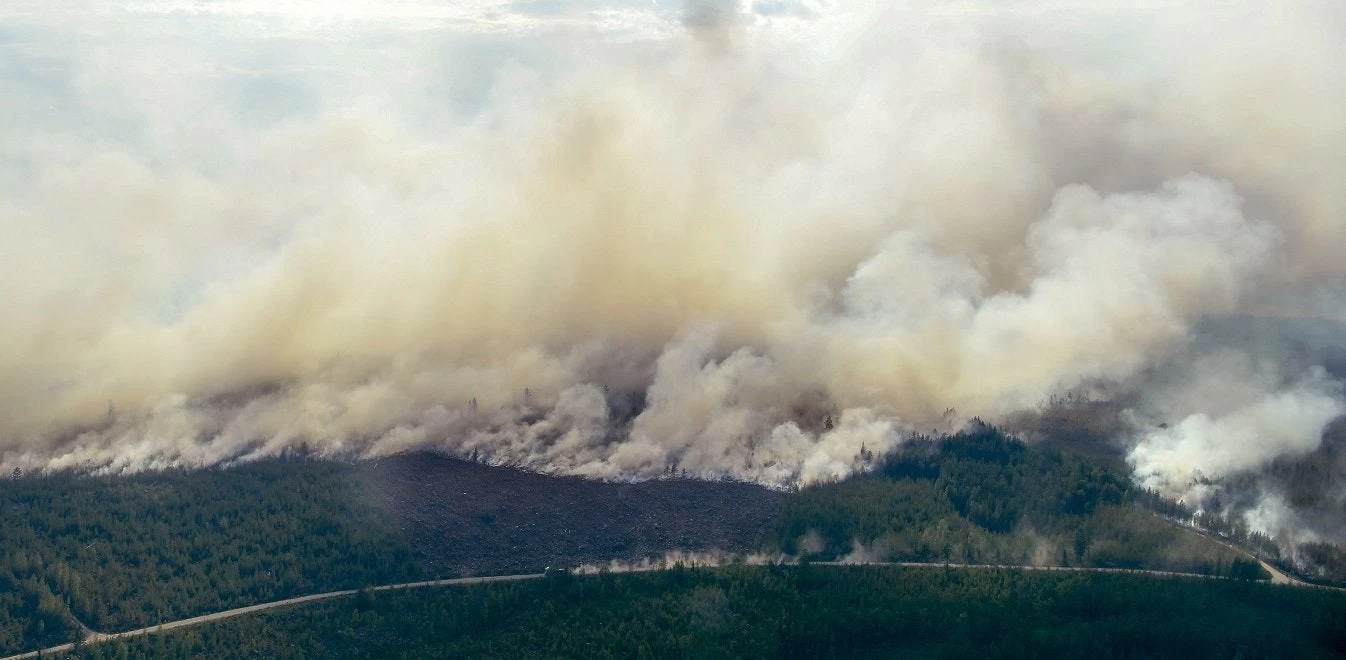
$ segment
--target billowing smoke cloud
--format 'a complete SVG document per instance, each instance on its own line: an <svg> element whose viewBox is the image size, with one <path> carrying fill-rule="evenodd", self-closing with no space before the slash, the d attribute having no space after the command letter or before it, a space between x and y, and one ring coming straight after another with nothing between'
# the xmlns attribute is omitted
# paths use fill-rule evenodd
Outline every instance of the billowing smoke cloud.
<svg viewBox="0 0 1346 660"><path fill-rule="evenodd" d="M1129 459L1143 483L1180 497L1200 483L1314 453L1326 426L1345 411L1338 373L1310 358L1264 367L1246 342L1211 352L1193 342L1203 318L1326 313L1346 289L1339 247L1346 244L1346 77L1346 13L1338 3L1306 1L1237 9L1205 2L1126 9L1064 9L1047 2L835 6L828 3L697 2L671 9L637 3L518 3L512 8L424 3L253 6L239 0L198 12L147 0L115 14L16 3L0 15L11 28L0 44L0 103L17 122L0 135L0 467L122 471L245 460L302 449L329 456L372 456L425 447L548 471L627 479L677 471L786 485L845 476L913 432L949 428L948 408L994 420L1067 392L1132 397ZM135 47L114 34L154 35ZM107 21L135 30L82 30ZM1203 28L1218 12L1220 33Z"/></svg>
<svg viewBox="0 0 1346 660"><path fill-rule="evenodd" d="M1327 382L1318 374L1311 379L1268 394L1259 394L1218 418L1205 413L1193 413L1171 427L1153 431L1131 453L1129 459L1148 486L1171 492L1176 488L1197 487L1192 481L1193 475L1218 477L1256 468L1282 456L1301 457L1318 448L1324 429L1336 418L1346 413L1339 383Z"/></svg>

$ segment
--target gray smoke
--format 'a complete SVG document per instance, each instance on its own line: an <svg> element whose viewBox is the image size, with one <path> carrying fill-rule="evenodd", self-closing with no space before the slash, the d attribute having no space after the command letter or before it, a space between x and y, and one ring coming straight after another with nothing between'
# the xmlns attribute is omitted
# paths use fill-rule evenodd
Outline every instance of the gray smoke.
<svg viewBox="0 0 1346 660"><path fill-rule="evenodd" d="M472 3L212 3L206 12L148 0L108 13L80 4L9 3L1 12L0 107L17 120L0 130L0 468L125 471L243 461L299 449L348 458L430 447L545 471L631 479L675 470L785 485L844 476L914 432L950 428L949 408L995 421L1069 391L1126 403L1128 458L1139 481L1176 497L1321 450L1323 430L1346 410L1338 372L1317 348L1288 359L1235 332L1216 348L1200 342L1203 319L1341 315L1346 269L1337 253L1346 242L1346 77L1346 9L1325 0L1236 8L1212 1L1127 8L1066 8L1053 3L691 3L680 9L633 3L524 4L506 11ZM1287 524L1270 489L1248 520L1263 530Z"/></svg>

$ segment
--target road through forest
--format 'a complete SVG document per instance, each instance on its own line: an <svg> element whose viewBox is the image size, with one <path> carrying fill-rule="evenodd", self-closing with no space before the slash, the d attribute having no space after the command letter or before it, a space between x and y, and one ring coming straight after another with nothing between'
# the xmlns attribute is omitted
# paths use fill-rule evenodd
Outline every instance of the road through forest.
<svg viewBox="0 0 1346 660"><path fill-rule="evenodd" d="M15 660L47 656L72 650L76 644L91 644L152 634L282 607L354 595L361 590L347 589L291 598L222 611L117 633L101 633L84 628L86 634L79 642L69 643L7 657L0 660ZM902 562L812 562L814 566L836 567L851 566L890 566L920 568L976 569L1007 569L1064 572L1088 572L1144 575L1167 578L1225 579L1200 574L1117 568L974 564ZM546 575L540 573L446 579L376 586L372 591L386 591L433 587L443 587L539 579ZM1258 561L1272 576L1272 583L1304 587L1315 587L1287 576L1266 563ZM656 566L626 568L613 568L611 572L645 572L666 569ZM596 571L577 574L582 576L599 574Z"/></svg>

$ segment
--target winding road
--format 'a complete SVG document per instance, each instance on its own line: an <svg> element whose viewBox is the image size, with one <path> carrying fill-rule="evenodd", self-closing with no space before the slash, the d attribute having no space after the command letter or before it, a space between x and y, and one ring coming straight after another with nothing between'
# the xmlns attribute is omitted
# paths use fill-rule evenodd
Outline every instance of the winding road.
<svg viewBox="0 0 1346 660"><path fill-rule="evenodd" d="M7 657L0 660L13 660L42 657L71 650L78 644L83 645L141 636L282 607L355 595L360 590L348 589L291 598L222 611L117 633L99 633L84 627L85 635L79 642L69 643ZM814 566L840 567L849 566L886 566L922 568L977 569L1006 569L1061 572L1084 572L1144 575L1167 578L1225 579L1209 575L1137 569L1084 567L901 562L813 562ZM475 577L436 580L375 586L372 591L387 591L434 587L442 587L542 579L545 574L528 574ZM1306 587L1318 587L1294 579L1259 560L1272 576L1272 583ZM610 572L646 572L666 569L642 566L614 569ZM599 574L596 572L577 573L581 576Z"/></svg>

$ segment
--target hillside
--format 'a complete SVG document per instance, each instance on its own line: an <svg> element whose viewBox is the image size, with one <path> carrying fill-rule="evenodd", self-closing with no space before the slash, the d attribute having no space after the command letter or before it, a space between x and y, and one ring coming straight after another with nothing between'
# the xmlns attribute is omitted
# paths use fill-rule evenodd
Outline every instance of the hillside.
<svg viewBox="0 0 1346 660"><path fill-rule="evenodd" d="M1023 443L990 426L981 426L953 437L913 439L890 455L877 460L870 473L840 482L809 487L787 497L778 529L780 548L788 554L807 553L822 559L850 557L867 560L920 561L1154 569L1213 575L1227 575L1244 556L1221 544L1166 521L1143 507L1163 502L1149 493L1135 489L1124 475L1094 457Z"/></svg>
<svg viewBox="0 0 1346 660"><path fill-rule="evenodd" d="M34 648L74 638L81 624L110 632L302 594L435 577L534 572L547 567L657 558L671 551L769 552L823 559L850 559L1147 568L1222 576L1246 571L1238 553L1139 507L1160 504L1104 462L1047 446L1026 445L988 426L956 436L912 440L893 455L870 458L867 472L848 480L781 493L750 484L673 479L620 483L550 476L422 452L356 463L276 459L219 470L146 473L124 477L32 476L0 482L1 535L7 550L0 563L0 654Z"/></svg>
<svg viewBox="0 0 1346 660"><path fill-rule="evenodd" d="M396 456L355 466L362 488L399 525L425 572L437 576L538 572L545 567L617 560L633 561L674 551L756 552L773 535L782 494L752 484L674 479L627 483L609 483L570 477L555 477L424 453Z"/></svg>
<svg viewBox="0 0 1346 660"><path fill-rule="evenodd" d="M266 461L229 470L170 471L122 477L85 477L63 474L7 480L0 485L0 535L4 548L0 562L0 616L0 653L70 638L81 622L98 630L118 630L303 593L421 576L403 537L355 487L350 466L315 462ZM35 627L33 612L44 613Z"/></svg>
<svg viewBox="0 0 1346 660"><path fill-rule="evenodd" d="M553 477L428 454L414 454L369 462L343 463L300 460L268 460L223 470L169 471L120 477L85 477L67 473L0 480L0 540L0 655L71 640L82 623L98 630L121 630L301 594L416 579L487 573L536 572L549 565L645 558L676 550L721 549L738 552L756 549L773 534L781 494L748 484L675 480L628 484Z"/></svg>

